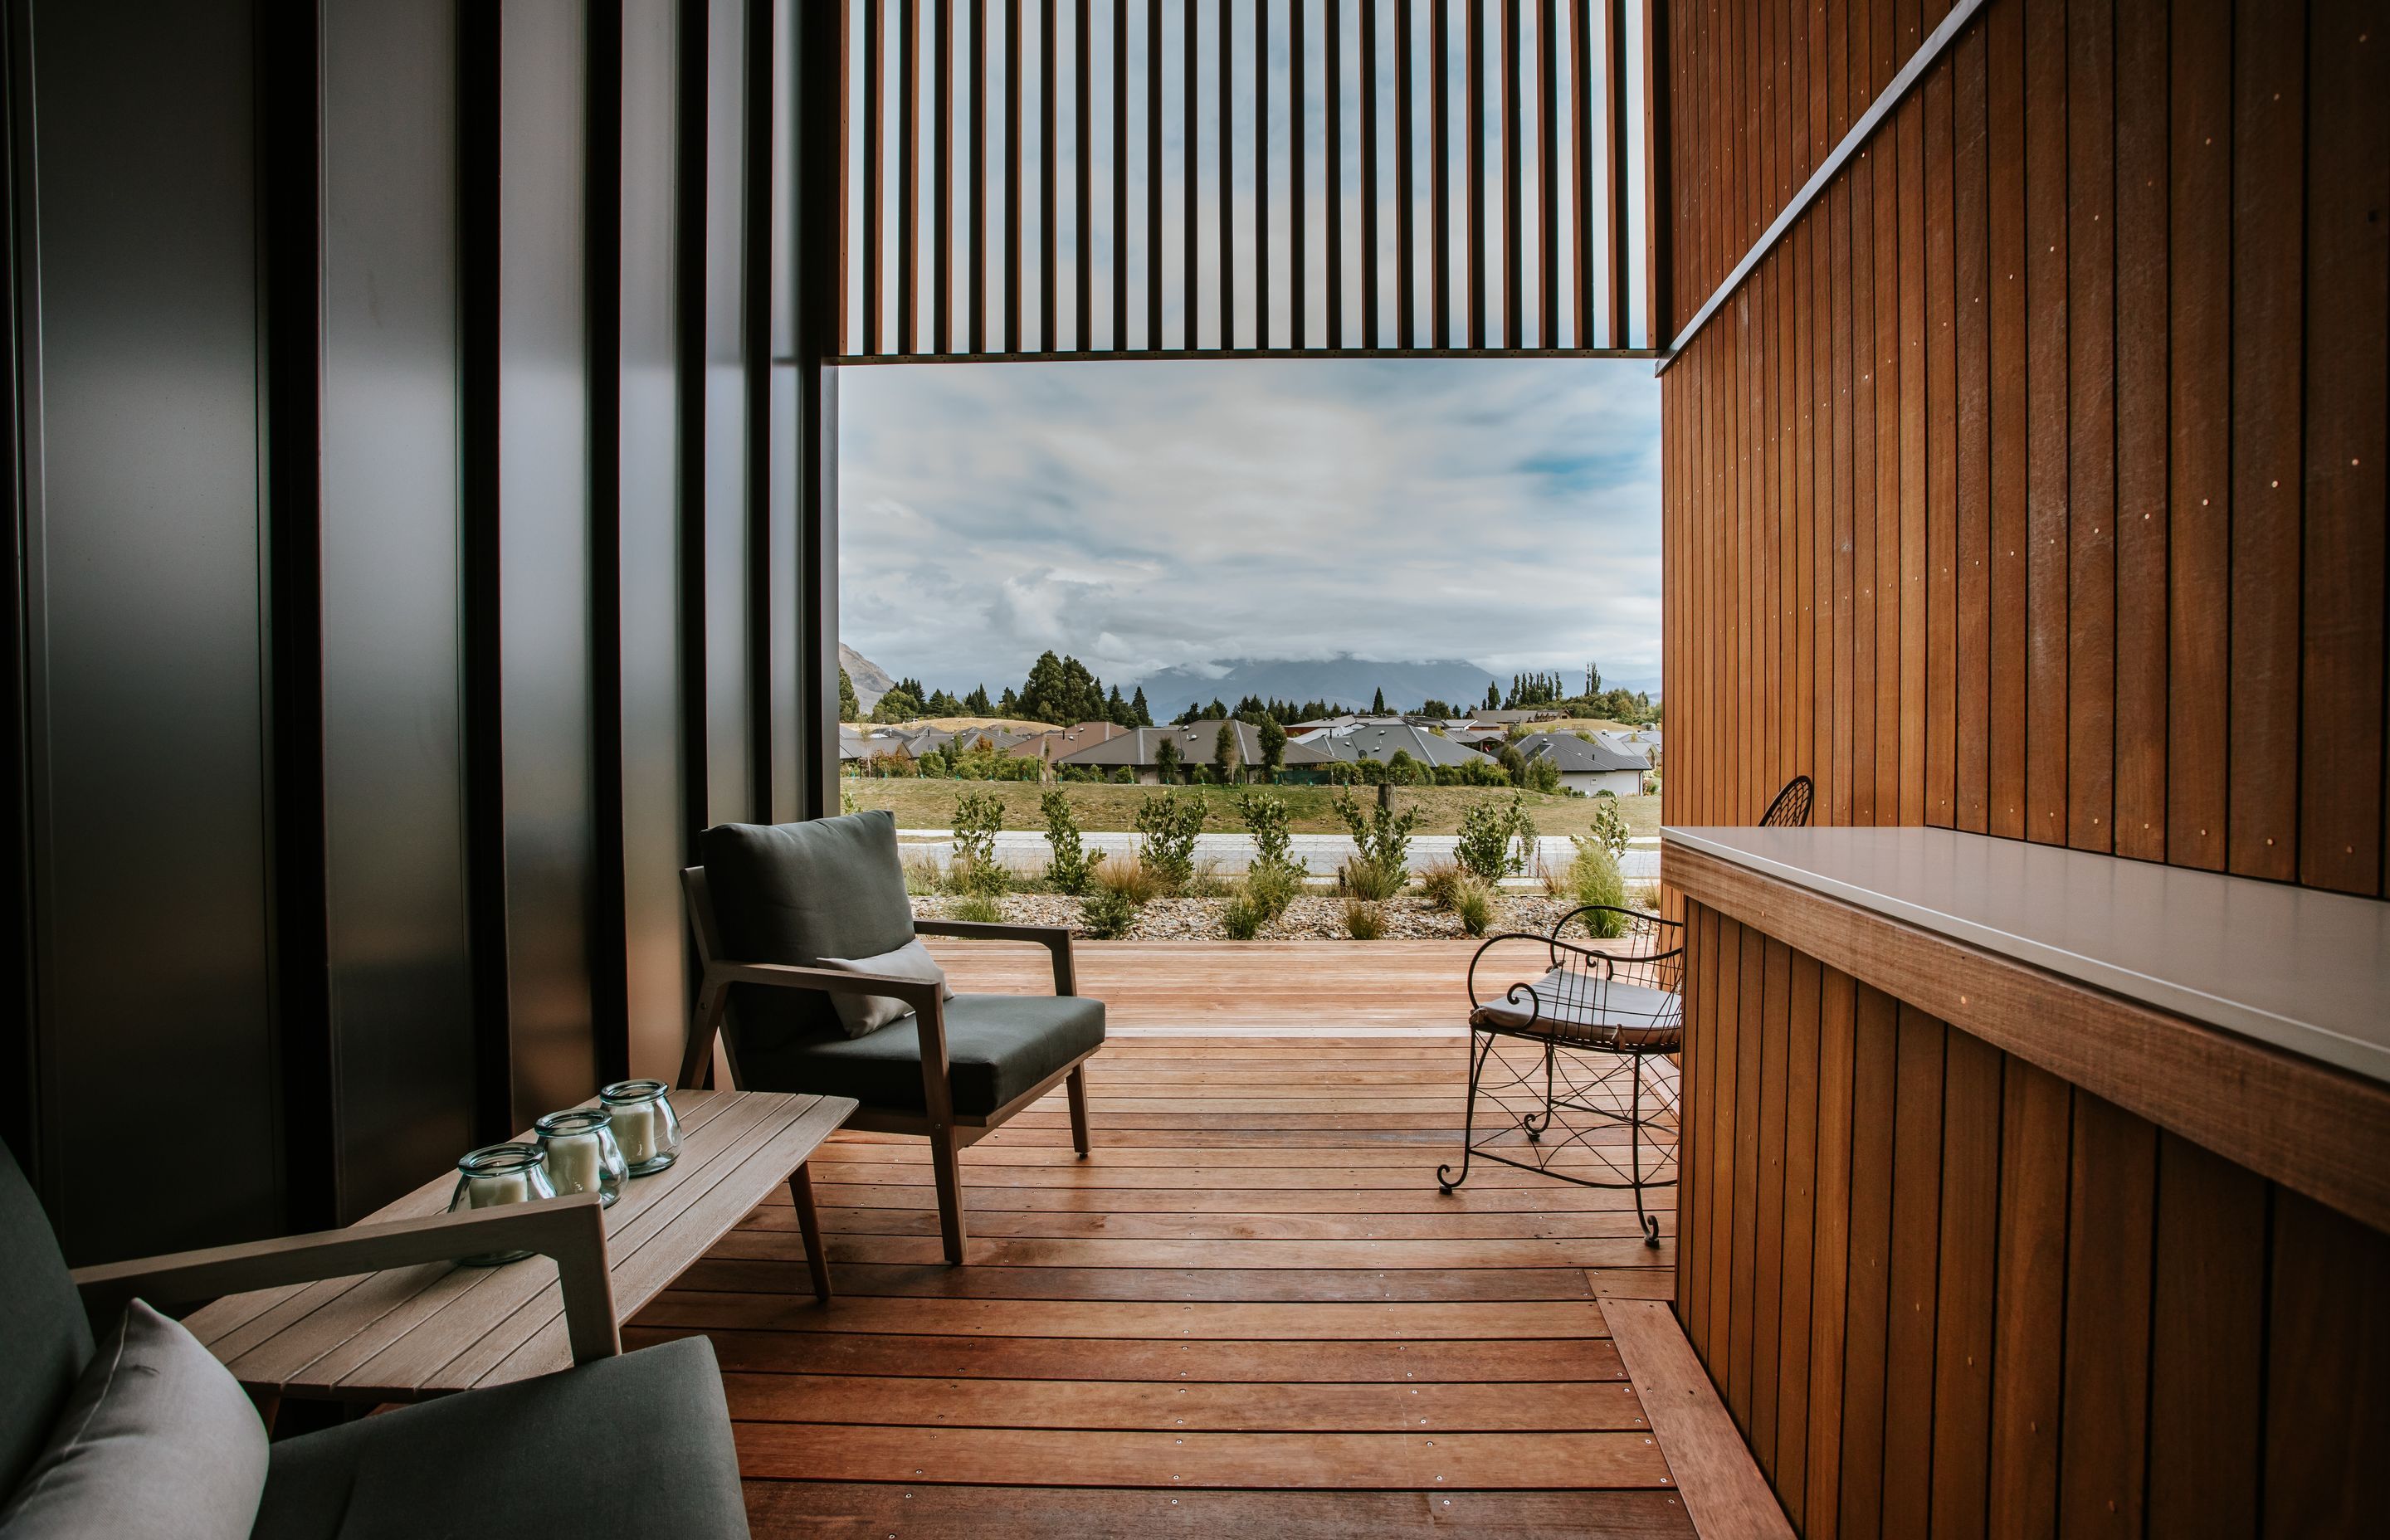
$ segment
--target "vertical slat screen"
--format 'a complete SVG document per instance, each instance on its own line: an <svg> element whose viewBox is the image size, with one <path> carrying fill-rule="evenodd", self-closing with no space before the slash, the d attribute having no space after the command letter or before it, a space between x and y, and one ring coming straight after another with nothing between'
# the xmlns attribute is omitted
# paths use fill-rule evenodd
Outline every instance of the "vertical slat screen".
<svg viewBox="0 0 2390 1540"><path fill-rule="evenodd" d="M842 205L850 211L841 360L1431 353L1650 356L1657 333L1629 214L1648 208L1652 72L1622 0L845 0L850 107Z"/></svg>

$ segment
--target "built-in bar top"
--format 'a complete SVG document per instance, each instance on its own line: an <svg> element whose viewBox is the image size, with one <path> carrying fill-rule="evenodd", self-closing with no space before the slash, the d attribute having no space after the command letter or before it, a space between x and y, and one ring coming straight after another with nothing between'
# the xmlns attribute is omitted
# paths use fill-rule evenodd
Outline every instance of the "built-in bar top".
<svg viewBox="0 0 2390 1540"><path fill-rule="evenodd" d="M2390 1084L2390 903L2016 841L1928 828L1671 828L1663 830L1663 880L1674 850L1695 852L2101 989Z"/></svg>

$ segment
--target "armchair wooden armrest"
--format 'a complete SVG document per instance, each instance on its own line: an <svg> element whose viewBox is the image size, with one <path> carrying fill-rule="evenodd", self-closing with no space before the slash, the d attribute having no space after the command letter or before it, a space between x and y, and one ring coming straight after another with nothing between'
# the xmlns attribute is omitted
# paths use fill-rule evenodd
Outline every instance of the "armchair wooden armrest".
<svg viewBox="0 0 2390 1540"><path fill-rule="evenodd" d="M918 918L913 924L917 934L974 940L1021 942L1045 945L1052 955L1056 995L1063 996L1075 995L1075 972L1072 946L1072 933L1067 927L1025 925Z"/></svg>
<svg viewBox="0 0 2390 1540"><path fill-rule="evenodd" d="M620 1354L601 1200L596 1192L212 1248L76 1269L71 1275L96 1327L105 1327L136 1296L155 1302L177 1303L507 1251L531 1251L557 1262L572 1358L577 1365Z"/></svg>

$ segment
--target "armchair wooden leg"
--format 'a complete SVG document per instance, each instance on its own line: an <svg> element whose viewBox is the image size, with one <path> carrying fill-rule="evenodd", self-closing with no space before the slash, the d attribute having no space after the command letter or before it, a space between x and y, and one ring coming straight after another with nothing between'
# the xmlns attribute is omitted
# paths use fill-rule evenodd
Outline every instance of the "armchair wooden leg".
<svg viewBox="0 0 2390 1540"><path fill-rule="evenodd" d="M1073 1145L1078 1157L1086 1158L1090 1149L1086 1082L1083 1064L1072 1069L1066 1080L1066 1084Z"/></svg>
<svg viewBox="0 0 2390 1540"><path fill-rule="evenodd" d="M957 1147L951 1128L933 1125L930 1140L944 1255L949 1264L960 1265L965 1262L965 1232Z"/></svg>
<svg viewBox="0 0 2390 1540"><path fill-rule="evenodd" d="M826 1303L832 1299L832 1289L808 1165L801 1163L790 1174L789 1182L815 1291L819 1302Z"/></svg>

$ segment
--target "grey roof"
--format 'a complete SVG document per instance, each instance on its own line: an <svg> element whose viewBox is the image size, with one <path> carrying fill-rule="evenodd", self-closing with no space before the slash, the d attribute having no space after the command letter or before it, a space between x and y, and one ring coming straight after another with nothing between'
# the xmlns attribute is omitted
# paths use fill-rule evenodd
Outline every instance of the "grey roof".
<svg viewBox="0 0 2390 1540"><path fill-rule="evenodd" d="M1622 752L1597 741L1589 741L1572 733L1545 733L1526 735L1516 742L1521 753L1530 760L1549 759L1562 774L1586 774L1619 771L1643 772L1650 768L1648 762L1639 756Z"/></svg>
<svg viewBox="0 0 2390 1540"><path fill-rule="evenodd" d="M1364 722L1346 727L1319 732L1305 740L1308 746L1323 752L1326 757L1349 764L1368 760L1389 764L1397 751L1406 751L1413 762L1440 766L1468 764L1484 757L1453 739L1405 723Z"/></svg>
<svg viewBox="0 0 2390 1540"><path fill-rule="evenodd" d="M1597 740L1615 752L1631 755L1648 761L1662 750L1662 738L1659 729L1644 728L1626 731L1604 731L1596 734Z"/></svg>
<svg viewBox="0 0 2390 1540"><path fill-rule="evenodd" d="M1054 757L1056 765L1148 767L1157 764L1160 746L1165 740L1176 744L1181 763L1191 765L1211 763L1222 721L1214 719L1174 727L1141 728L1121 734L1075 751ZM1241 764L1257 765L1264 763L1258 730L1253 724L1234 722ZM1280 764L1289 767L1326 763L1328 757L1312 746L1289 739Z"/></svg>

